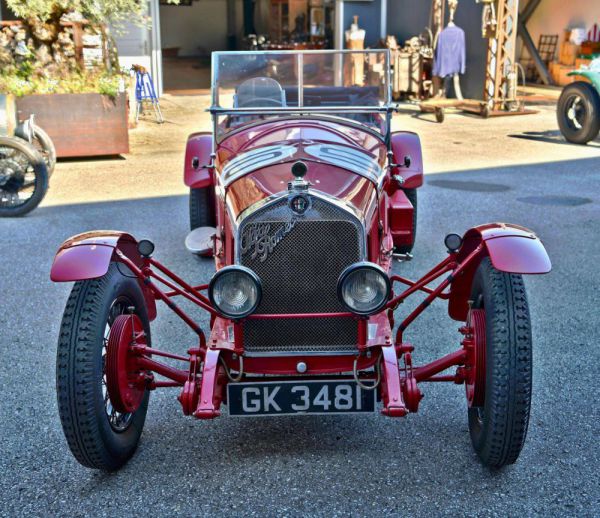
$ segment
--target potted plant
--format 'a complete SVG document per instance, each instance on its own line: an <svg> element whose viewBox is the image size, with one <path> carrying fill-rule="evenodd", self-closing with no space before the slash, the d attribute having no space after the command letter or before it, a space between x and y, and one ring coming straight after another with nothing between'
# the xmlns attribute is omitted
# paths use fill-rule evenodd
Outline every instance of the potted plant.
<svg viewBox="0 0 600 518"><path fill-rule="evenodd" d="M13 99L19 119L23 119L34 113L38 124L46 129L53 140L59 157L121 154L129 152L126 84L128 77L119 69L116 48L107 28L107 23L116 28L123 19L146 25L145 3L137 0L81 0L74 2L63 0L7 0L8 7L20 18L15 22L0 22L0 93L6 93Z"/></svg>

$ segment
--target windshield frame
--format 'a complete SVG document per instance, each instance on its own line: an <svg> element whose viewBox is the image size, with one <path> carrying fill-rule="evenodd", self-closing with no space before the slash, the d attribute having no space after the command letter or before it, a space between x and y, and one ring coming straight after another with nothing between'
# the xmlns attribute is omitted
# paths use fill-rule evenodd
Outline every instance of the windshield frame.
<svg viewBox="0 0 600 518"><path fill-rule="evenodd" d="M274 50L252 51L216 51L212 53L211 68L211 107L207 110L211 113L213 120L213 133L217 142L219 142L231 133L219 134L219 118L228 115L305 115L318 114L322 115L351 114L380 114L385 115L386 123L386 129L384 133L373 130L383 137L387 142L390 132L391 113L397 108L392 102L391 65L391 53L389 49L371 49L359 50L345 49L341 50L333 49L321 50ZM336 55L377 54L385 56L385 76L386 86L382 104L374 106L295 106L239 108L227 108L219 106L218 62L220 56L269 55L277 56L282 55L293 55L298 57L297 66L299 70L303 69L305 55ZM298 74L298 89L299 99L303 99L303 74ZM347 119L349 123L357 124L363 127L370 127L365 124ZM344 116L339 116L339 122L345 124ZM258 121L249 121L249 125ZM247 127L245 123L242 127Z"/></svg>

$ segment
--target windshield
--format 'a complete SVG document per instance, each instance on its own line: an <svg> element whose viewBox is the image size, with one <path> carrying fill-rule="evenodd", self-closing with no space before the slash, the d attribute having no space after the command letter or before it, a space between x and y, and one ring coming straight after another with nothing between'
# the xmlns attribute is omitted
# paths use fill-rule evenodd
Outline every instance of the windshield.
<svg viewBox="0 0 600 518"><path fill-rule="evenodd" d="M212 57L212 98L217 134L221 135L236 128L270 118L311 113L348 119L367 125L381 132L385 132L390 96L389 69L389 50L351 51L322 51L215 52Z"/></svg>

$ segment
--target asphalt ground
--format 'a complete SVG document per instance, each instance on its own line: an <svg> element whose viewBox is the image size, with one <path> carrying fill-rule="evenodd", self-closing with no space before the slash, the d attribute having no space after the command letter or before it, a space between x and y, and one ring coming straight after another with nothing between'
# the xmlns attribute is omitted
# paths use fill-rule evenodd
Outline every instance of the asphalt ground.
<svg viewBox="0 0 600 518"><path fill-rule="evenodd" d="M59 423L55 393L55 351L61 315L71 285L50 283L49 271L54 252L66 237L89 229L116 228L155 240L157 258L191 281L200 283L209 280L213 263L190 256L182 244L187 231L187 198L180 194L78 203L50 200L24 219L0 219L0 330L0 515L5 516L172 516L176 515L235 516L600 516L599 462L600 408L599 315L600 151L596 157L544 162L542 155L532 164L480 168L429 175L420 191L418 233L413 262L394 265L395 272L416 278L444 257L443 238L448 231L462 232L472 225L492 221L514 222L533 228L546 244L554 266L550 275L527 278L534 337L534 385L530 429L525 447L517 464L494 472L480 465L470 445L464 388L448 384L426 384L419 413L403 419L389 419L377 413L367 416L236 419L225 416L212 421L198 421L182 415L175 388L153 392L139 451L120 472L108 474L82 468L70 454ZM454 350L459 343L458 323L449 319L444 302L435 302L404 336L416 345L415 362L426 362ZM193 335L163 307L152 328L154 346L181 353L194 344ZM57 186L80 175L78 163L59 164ZM91 177L93 181L77 188L99 193L115 178ZM398 311L405 315L421 298L417 296ZM558 144L547 142L546 146L550 157Z"/></svg>

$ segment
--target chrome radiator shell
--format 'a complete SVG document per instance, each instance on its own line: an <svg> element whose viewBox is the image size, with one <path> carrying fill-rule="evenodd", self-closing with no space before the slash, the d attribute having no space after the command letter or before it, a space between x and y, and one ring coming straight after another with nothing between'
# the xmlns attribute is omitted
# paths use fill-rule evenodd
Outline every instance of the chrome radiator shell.
<svg viewBox="0 0 600 518"><path fill-rule="evenodd" d="M314 194L302 194L309 200L308 209L301 215L294 213L290 207L290 201L298 193L292 192L263 204L245 216L239 224L237 239L237 257L240 264L253 270L261 280L263 293L261 303L257 310L258 314L331 313L346 312L337 297L337 281L341 272L350 264L364 259L366 247L364 226L359 218L349 209L336 202ZM357 349L357 322L352 318L325 318L248 320L244 324L244 347L247 354L252 355L351 353Z"/></svg>

